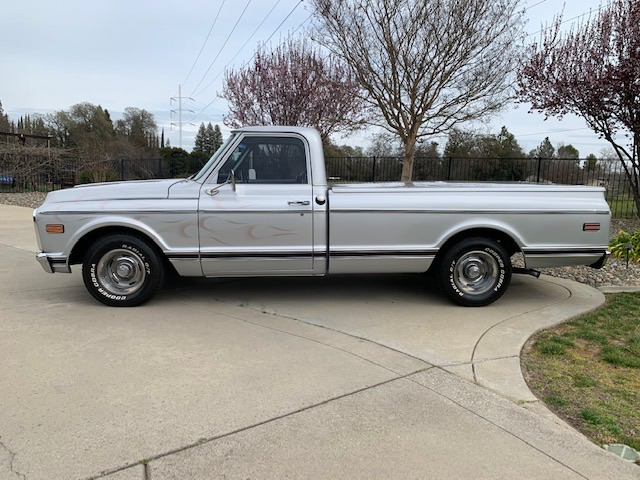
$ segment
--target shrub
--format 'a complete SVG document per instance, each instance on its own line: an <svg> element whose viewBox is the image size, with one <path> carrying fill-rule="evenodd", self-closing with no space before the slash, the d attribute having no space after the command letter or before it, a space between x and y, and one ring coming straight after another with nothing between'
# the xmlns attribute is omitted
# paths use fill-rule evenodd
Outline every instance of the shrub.
<svg viewBox="0 0 640 480"><path fill-rule="evenodd" d="M108 169L93 168L80 171L78 175L79 184L93 183L106 182L110 182L119 180L118 172Z"/></svg>
<svg viewBox="0 0 640 480"><path fill-rule="evenodd" d="M610 240L610 249L613 256L620 258L627 258L627 251L628 253L629 259L635 262L640 262L640 229L634 233L631 233L621 230L618 235Z"/></svg>

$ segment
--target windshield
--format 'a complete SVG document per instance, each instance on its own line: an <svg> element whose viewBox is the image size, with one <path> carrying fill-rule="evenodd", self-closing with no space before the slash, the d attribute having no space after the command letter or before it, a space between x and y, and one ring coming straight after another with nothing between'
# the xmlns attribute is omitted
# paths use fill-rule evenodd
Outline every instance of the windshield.
<svg viewBox="0 0 640 480"><path fill-rule="evenodd" d="M197 174L193 175L193 180L198 181L202 179L205 175L217 161L222 153L233 140L236 134L231 134L228 139L224 142Z"/></svg>

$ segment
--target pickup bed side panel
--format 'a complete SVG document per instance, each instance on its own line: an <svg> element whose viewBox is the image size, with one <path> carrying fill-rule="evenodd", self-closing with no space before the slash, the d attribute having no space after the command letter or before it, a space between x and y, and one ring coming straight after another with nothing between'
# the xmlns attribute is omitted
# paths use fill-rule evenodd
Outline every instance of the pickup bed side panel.
<svg viewBox="0 0 640 480"><path fill-rule="evenodd" d="M330 273L361 272L425 272L445 242L454 235L474 229L491 229L509 235L522 250L529 268L559 265L589 265L598 261L607 251L610 215L601 189L555 186L545 187L522 185L455 185L433 183L413 187L357 185L337 186L330 189ZM584 224L600 224L600 231L584 231Z"/></svg>

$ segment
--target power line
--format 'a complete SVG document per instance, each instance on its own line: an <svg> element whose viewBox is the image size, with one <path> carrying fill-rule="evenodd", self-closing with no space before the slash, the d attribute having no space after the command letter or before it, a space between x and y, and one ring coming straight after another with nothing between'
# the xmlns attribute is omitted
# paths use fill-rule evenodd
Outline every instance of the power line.
<svg viewBox="0 0 640 480"><path fill-rule="evenodd" d="M534 136L551 134L558 133L571 132L575 131L590 130L589 128L585 127L581 128L569 129L561 129L550 131L541 132L535 133L530 133L518 135L515 135L516 139L517 138L528 136Z"/></svg>
<svg viewBox="0 0 640 480"><path fill-rule="evenodd" d="M198 61L207 42L216 24L217 20L224 5L226 0L223 0L217 13L214 19L210 29L195 60L182 84L184 86L189 78L195 66Z"/></svg>
<svg viewBox="0 0 640 480"><path fill-rule="evenodd" d="M194 89L191 95L192 96L204 80L216 61L226 45L246 11L252 0L248 0L248 1L235 24L234 25L231 31L224 42L203 76Z"/></svg>
<svg viewBox="0 0 640 480"><path fill-rule="evenodd" d="M197 93L199 94L203 93L209 87L223 74L226 69L233 61L248 42L245 43L245 44L223 68L210 83L202 89ZM295 9L299 4L299 2L294 8L280 24L267 40L268 41L278 30L289 17ZM288 38L297 32L313 15L312 14L294 30L286 37ZM249 60L248 62L244 62L243 64L248 64L256 57L257 51ZM303 1L301 0L300 3Z"/></svg>
<svg viewBox="0 0 640 480"><path fill-rule="evenodd" d="M599 12L603 7L603 5L598 6L595 10L591 9L588 11L576 16L566 20L564 20L559 24L561 25L573 21L591 14ZM537 31L529 34L526 36L529 37L543 32L548 28L543 28L543 29Z"/></svg>
<svg viewBox="0 0 640 480"><path fill-rule="evenodd" d="M269 37L265 43L269 41L281 27L290 16L292 15L295 10L303 0L300 0L296 5L274 31ZM195 114L190 121L191 123L208 108L216 101L218 100L218 97L214 97L208 104ZM292 35L296 33L304 24L306 24L313 15L313 13L307 17L307 19L303 22L294 30L289 34L287 38ZM248 63L256 57L257 51L249 60ZM224 70L218 74L214 80L218 78L224 71ZM212 81L201 92L205 90L211 85ZM229 64L225 65L225 69L226 68Z"/></svg>
<svg viewBox="0 0 640 480"><path fill-rule="evenodd" d="M214 82L221 76L224 71L233 61L241 52L255 35L260 28L265 22L279 3L282 0L277 0L274 5L262 21L256 28L249 38L245 42L231 59L216 76L213 80L198 92L198 95L205 91Z"/></svg>
<svg viewBox="0 0 640 480"><path fill-rule="evenodd" d="M263 44L264 45L269 42L269 41L282 26L286 21L294 12L297 8L304 0L299 0L299 1L284 19L267 39ZM290 35L294 33L314 15L312 14L295 30ZM256 52L248 61L247 63L249 63L254 59L258 52Z"/></svg>
<svg viewBox="0 0 640 480"><path fill-rule="evenodd" d="M541 4L546 2L548 0L542 0L530 6L527 6L524 10L525 12Z"/></svg>
<svg viewBox="0 0 640 480"><path fill-rule="evenodd" d="M199 108L206 105L204 104L206 103L197 100L192 100L194 104L200 104L196 107ZM217 110L216 111L221 113L225 113L225 111L215 107L213 107L213 110Z"/></svg>

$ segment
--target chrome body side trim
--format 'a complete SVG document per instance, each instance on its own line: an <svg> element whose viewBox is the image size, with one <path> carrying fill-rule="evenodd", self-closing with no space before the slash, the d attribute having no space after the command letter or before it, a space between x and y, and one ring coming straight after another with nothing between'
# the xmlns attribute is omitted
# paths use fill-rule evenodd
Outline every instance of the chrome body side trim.
<svg viewBox="0 0 640 480"><path fill-rule="evenodd" d="M413 214L415 213L428 214L485 215L507 214L524 215L609 215L609 211L601 210L533 210L525 209L521 210L511 209L496 210L470 209L463 210L447 209L356 209L338 208L331 211L332 214L348 213L351 214L368 214L372 213L381 214Z"/></svg>

